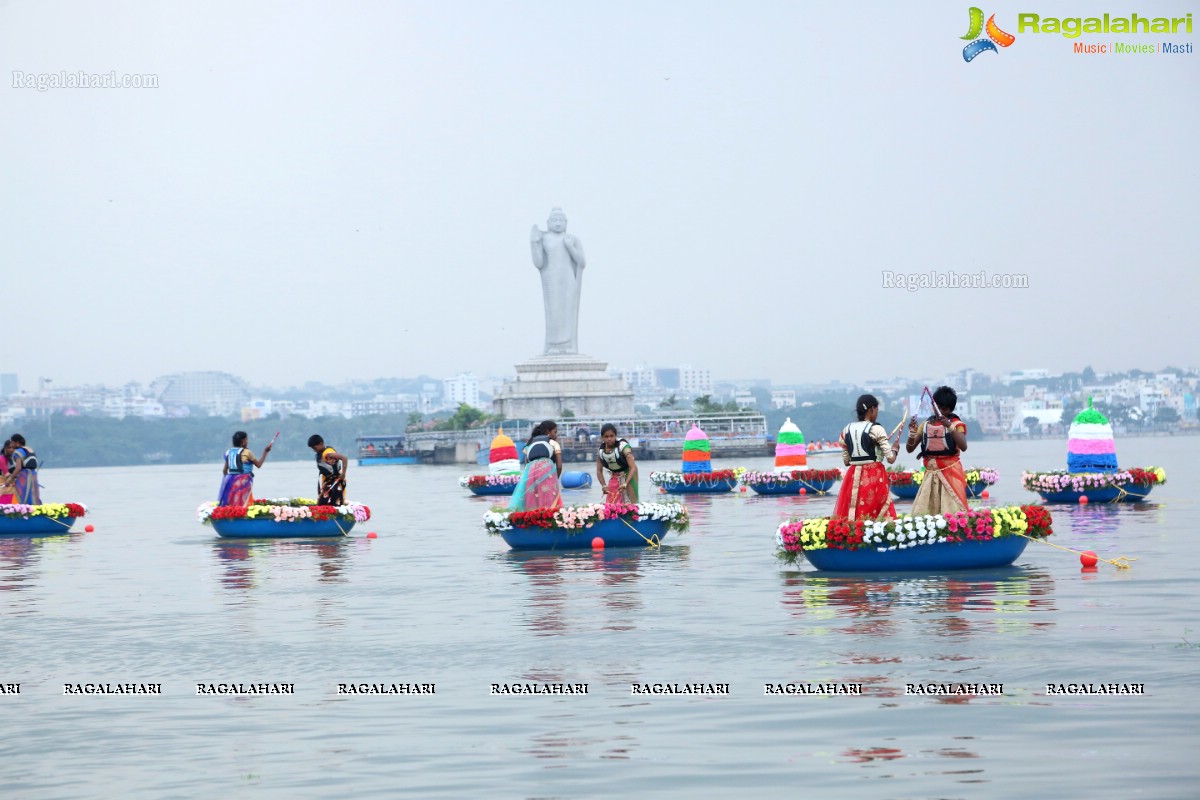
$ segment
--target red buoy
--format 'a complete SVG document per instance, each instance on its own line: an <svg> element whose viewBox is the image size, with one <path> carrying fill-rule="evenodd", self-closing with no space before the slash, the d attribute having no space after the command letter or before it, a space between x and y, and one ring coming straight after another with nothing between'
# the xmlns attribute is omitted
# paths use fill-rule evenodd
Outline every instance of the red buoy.
<svg viewBox="0 0 1200 800"><path fill-rule="evenodd" d="M1086 504L1090 501L1086 495L1081 495L1079 498L1078 503L1081 504Z"/></svg>
<svg viewBox="0 0 1200 800"><path fill-rule="evenodd" d="M1080 556L1080 562L1084 568L1095 567L1098 561L1097 554L1093 551L1087 550L1089 551L1083 551Z"/></svg>
<svg viewBox="0 0 1200 800"><path fill-rule="evenodd" d="M804 486L799 489L799 494L803 495L807 495L807 490Z"/></svg>
<svg viewBox="0 0 1200 800"><path fill-rule="evenodd" d="M989 498L989 491L986 489L984 489L981 494L981 498L985 499Z"/></svg>
<svg viewBox="0 0 1200 800"><path fill-rule="evenodd" d="M594 537L591 543L592 548L596 550L604 549L605 545L604 540L600 537Z"/></svg>
<svg viewBox="0 0 1200 800"><path fill-rule="evenodd" d="M89 524L84 527L85 532L89 533L94 532L95 529L93 525Z"/></svg>
<svg viewBox="0 0 1200 800"><path fill-rule="evenodd" d="M373 539L373 538L377 538L377 533L373 531L368 533L366 538Z"/></svg>

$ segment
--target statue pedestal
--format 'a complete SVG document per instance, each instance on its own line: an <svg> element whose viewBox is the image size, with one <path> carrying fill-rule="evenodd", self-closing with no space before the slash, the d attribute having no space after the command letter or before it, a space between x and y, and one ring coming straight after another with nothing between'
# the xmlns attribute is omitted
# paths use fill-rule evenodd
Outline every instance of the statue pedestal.
<svg viewBox="0 0 1200 800"><path fill-rule="evenodd" d="M564 411L571 411L576 417L631 417L634 412L633 393L622 380L607 375L607 363L582 354L538 356L516 365L517 380L506 381L496 393L493 402L495 412L511 419L561 419Z"/></svg>

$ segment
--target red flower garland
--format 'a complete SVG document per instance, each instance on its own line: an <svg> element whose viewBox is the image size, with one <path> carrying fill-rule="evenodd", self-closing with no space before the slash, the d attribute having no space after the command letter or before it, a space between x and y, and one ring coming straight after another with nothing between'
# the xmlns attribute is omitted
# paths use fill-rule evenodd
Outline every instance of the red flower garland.
<svg viewBox="0 0 1200 800"><path fill-rule="evenodd" d="M1144 486L1152 486L1160 482L1157 473L1140 468L1130 468L1126 470L1132 477L1134 484Z"/></svg>

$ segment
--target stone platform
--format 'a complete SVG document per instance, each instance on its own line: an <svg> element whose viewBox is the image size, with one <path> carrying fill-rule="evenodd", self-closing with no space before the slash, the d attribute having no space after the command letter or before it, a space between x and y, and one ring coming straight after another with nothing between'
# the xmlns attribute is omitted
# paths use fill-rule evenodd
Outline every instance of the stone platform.
<svg viewBox="0 0 1200 800"><path fill-rule="evenodd" d="M509 419L561 419L565 410L579 417L625 417L634 414L633 392L621 379L611 377L607 372L608 363L582 354L538 356L516 365L516 381L507 381L495 394L493 404L495 412Z"/></svg>

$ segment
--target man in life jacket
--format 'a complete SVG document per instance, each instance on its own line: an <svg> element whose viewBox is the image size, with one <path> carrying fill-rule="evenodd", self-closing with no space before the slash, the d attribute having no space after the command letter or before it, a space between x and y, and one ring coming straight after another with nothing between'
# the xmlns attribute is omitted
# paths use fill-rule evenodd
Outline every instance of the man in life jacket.
<svg viewBox="0 0 1200 800"><path fill-rule="evenodd" d="M967 426L954 412L958 397L952 387L940 386L933 393L934 413L918 425L915 416L910 421L906 451L911 453L920 448L919 456L925 465L925 475L912 508L912 515L942 514L968 510L965 472L959 454L967 450Z"/></svg>
<svg viewBox="0 0 1200 800"><path fill-rule="evenodd" d="M346 478L349 461L347 457L326 446L321 436L314 434L308 440L308 445L315 453L319 476L318 497L317 501L319 505L328 505L339 506L345 504Z"/></svg>

